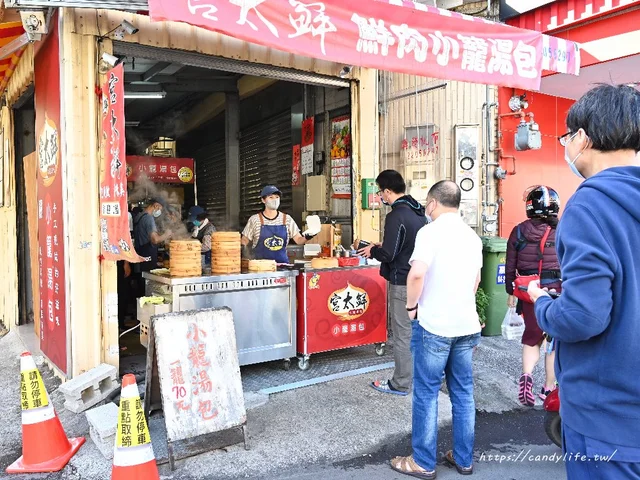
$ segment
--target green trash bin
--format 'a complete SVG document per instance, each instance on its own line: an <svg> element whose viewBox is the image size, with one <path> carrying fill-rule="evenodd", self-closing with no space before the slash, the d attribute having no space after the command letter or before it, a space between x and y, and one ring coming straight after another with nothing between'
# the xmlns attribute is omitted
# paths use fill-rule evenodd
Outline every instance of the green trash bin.
<svg viewBox="0 0 640 480"><path fill-rule="evenodd" d="M505 272L506 262L507 240L499 237L481 237L483 245L483 266L481 274L481 281L480 286L486 294L488 298L488 305L486 311L486 323L485 327L482 331L482 336L496 336L501 335L501 325L507 310L507 294L505 290Z"/></svg>

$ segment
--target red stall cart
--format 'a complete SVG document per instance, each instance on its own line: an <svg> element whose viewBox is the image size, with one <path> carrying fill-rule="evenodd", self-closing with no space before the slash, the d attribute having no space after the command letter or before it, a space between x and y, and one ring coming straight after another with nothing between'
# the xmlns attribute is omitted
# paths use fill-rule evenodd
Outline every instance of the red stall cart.
<svg viewBox="0 0 640 480"><path fill-rule="evenodd" d="M297 339L298 365L301 370L306 370L310 367L309 358L311 354L366 345L376 345L376 353L380 356L384 355L387 338L387 283L379 274L379 266L361 266L326 269L304 269L297 279Z"/></svg>

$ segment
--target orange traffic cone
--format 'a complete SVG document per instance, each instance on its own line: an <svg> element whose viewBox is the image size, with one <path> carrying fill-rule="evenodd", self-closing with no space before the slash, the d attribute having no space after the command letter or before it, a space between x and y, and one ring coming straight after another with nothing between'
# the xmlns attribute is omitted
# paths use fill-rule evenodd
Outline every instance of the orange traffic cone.
<svg viewBox="0 0 640 480"><path fill-rule="evenodd" d="M42 378L30 353L26 352L21 355L21 390L23 455L15 462L6 469L6 473L43 473L60 471L85 442L85 437L68 439L46 391Z"/></svg>
<svg viewBox="0 0 640 480"><path fill-rule="evenodd" d="M128 374L123 377L116 436L116 441L113 460L112 480L159 480L159 475L149 433L139 395L138 389L134 375Z"/></svg>

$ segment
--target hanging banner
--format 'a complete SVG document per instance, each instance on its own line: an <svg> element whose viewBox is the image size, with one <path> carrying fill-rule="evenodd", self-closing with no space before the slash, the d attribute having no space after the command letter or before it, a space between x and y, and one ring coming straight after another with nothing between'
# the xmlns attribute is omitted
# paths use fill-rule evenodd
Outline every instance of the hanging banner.
<svg viewBox="0 0 640 480"><path fill-rule="evenodd" d="M145 260L135 253L129 227L127 197L125 119L124 114L124 68L122 64L108 72L106 81L102 87L101 111L102 117L102 142L103 162L100 174L101 242L102 254L106 260L113 261L125 260L136 264Z"/></svg>
<svg viewBox="0 0 640 480"><path fill-rule="evenodd" d="M548 37L553 48L562 48L562 66L543 56L543 35L538 32L521 29L421 4L400 0L371 0L366 2L278 0L149 0L150 16L153 21L180 21L282 51L337 63L437 78L534 90L539 90L542 68L578 75L579 68L579 47L573 42Z"/></svg>
<svg viewBox="0 0 640 480"><path fill-rule="evenodd" d="M127 181L136 181L142 176L155 183L174 184L193 184L195 181L195 174L194 159L188 158L171 158L157 157L135 156L127 156Z"/></svg>
<svg viewBox="0 0 640 480"><path fill-rule="evenodd" d="M63 181L60 126L61 122L60 74L60 52L58 20L51 21L52 30L45 40L34 62L35 99L37 156L38 244L40 314L40 348L50 361L63 373L67 374L67 325L65 229L63 212L64 208Z"/></svg>
<svg viewBox="0 0 640 480"><path fill-rule="evenodd" d="M341 198L346 199L351 198L351 141L350 118L348 115L331 119L331 179L333 194L333 198Z"/></svg>
<svg viewBox="0 0 640 480"><path fill-rule="evenodd" d="M296 187L301 185L301 148L299 144L293 146L292 159L292 186Z"/></svg>
<svg viewBox="0 0 640 480"><path fill-rule="evenodd" d="M302 132L301 155L301 167L302 175L309 175L313 173L314 159L314 130L315 128L314 117L310 117L302 122Z"/></svg>

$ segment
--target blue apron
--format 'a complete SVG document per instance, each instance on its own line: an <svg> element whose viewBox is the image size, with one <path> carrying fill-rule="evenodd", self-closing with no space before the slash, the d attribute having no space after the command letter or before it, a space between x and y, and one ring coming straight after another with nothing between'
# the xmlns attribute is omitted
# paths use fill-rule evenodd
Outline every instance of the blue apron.
<svg viewBox="0 0 640 480"><path fill-rule="evenodd" d="M255 250L255 254L256 258L264 260L275 260L277 263L286 264L290 263L288 257L286 250L289 238L286 223L287 215L283 213L283 225L265 225L262 213L259 216L261 225L260 234Z"/></svg>

